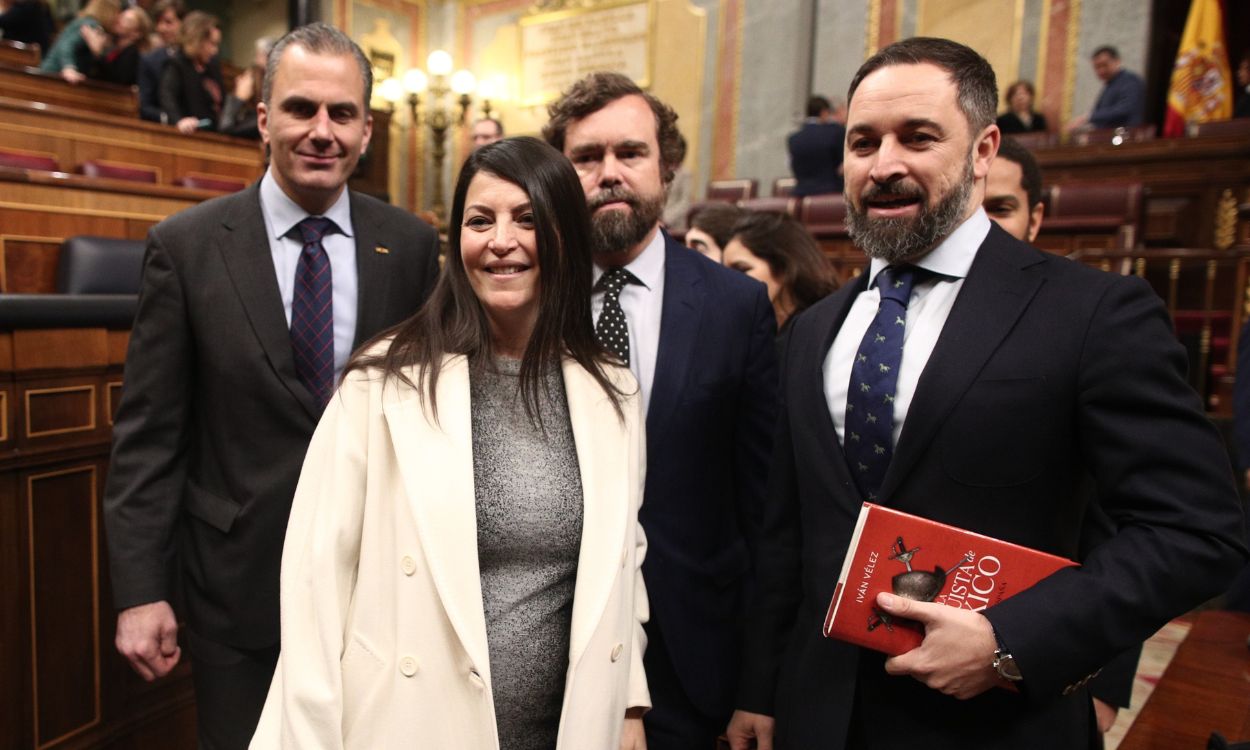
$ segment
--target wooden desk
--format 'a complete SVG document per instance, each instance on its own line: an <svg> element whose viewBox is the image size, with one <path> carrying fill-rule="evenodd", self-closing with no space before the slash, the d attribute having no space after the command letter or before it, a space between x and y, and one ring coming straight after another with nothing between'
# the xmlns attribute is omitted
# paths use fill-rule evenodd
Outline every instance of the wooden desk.
<svg viewBox="0 0 1250 750"><path fill-rule="evenodd" d="M0 90L10 97L63 106L89 111L125 116L138 119L138 101L136 89L115 84L89 80L76 84L67 83L58 75L41 72L39 68L23 66L0 62Z"/></svg>
<svg viewBox="0 0 1250 750"><path fill-rule="evenodd" d="M1037 150L1035 154L1047 185L1074 182L1141 181L1147 192L1143 227L1138 236L1147 246L1170 247L1224 248L1229 245L1217 241L1222 231L1233 232L1237 219L1237 204L1250 197L1250 139L1219 136L1157 139L1120 145L1063 146ZM1229 243L1233 235L1226 234Z"/></svg>
<svg viewBox="0 0 1250 750"><path fill-rule="evenodd" d="M40 64L41 54L39 46L0 38L0 62L7 63L17 66L26 67L36 67Z"/></svg>
<svg viewBox="0 0 1250 750"><path fill-rule="evenodd" d="M1250 651L1247 647L1247 639L1250 635L1250 614L1209 611L1199 614L1193 627L1119 746L1120 750L1176 750L1182 748L1204 749L1212 731L1220 731L1230 741L1250 741Z"/></svg>
<svg viewBox="0 0 1250 750"><path fill-rule="evenodd" d="M238 178L250 183L264 172L264 157L259 142L216 134L183 135L172 127L144 121L131 117L88 112L67 107L26 101L0 96L0 141L15 148L54 154L63 171L69 172L84 161L94 159L152 166L160 171L160 183L171 184L177 178L192 172Z"/></svg>
<svg viewBox="0 0 1250 750"><path fill-rule="evenodd" d="M54 173L0 168L0 292L40 293L53 291L60 244L68 237L83 234L143 240L150 227L172 214L221 194L209 191Z"/></svg>

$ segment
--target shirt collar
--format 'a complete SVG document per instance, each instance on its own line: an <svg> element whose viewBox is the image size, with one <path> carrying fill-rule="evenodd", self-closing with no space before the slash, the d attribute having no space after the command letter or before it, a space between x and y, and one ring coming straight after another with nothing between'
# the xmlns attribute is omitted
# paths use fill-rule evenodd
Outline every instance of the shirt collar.
<svg viewBox="0 0 1250 750"><path fill-rule="evenodd" d="M647 290L654 290L663 278L665 263L664 247L665 243L665 236L663 230L657 230L653 238L638 256L631 262L625 266L638 280ZM599 264L595 262L592 282L596 284L604 272L604 268Z"/></svg>
<svg viewBox="0 0 1250 750"><path fill-rule="evenodd" d="M269 166L259 187L262 209L268 221L268 227L274 237L280 239L286 236L296 225L310 214L293 201L278 185L273 175L273 167ZM343 235L350 237L354 236L351 218L349 191L345 188L336 201L322 216L333 221Z"/></svg>
<svg viewBox="0 0 1250 750"><path fill-rule="evenodd" d="M966 277L978 250L991 229L990 221L983 208L978 207L974 214L962 223L935 248L912 264L913 265L952 279ZM889 265L885 261L873 258L871 263L867 289L870 288L878 273Z"/></svg>

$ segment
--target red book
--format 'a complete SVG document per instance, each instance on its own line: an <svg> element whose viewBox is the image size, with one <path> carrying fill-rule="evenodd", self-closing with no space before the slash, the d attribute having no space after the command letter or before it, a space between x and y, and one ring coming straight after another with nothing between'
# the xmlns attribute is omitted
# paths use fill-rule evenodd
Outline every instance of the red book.
<svg viewBox="0 0 1250 750"><path fill-rule="evenodd" d="M925 631L920 623L886 614L876 606L877 593L885 591L914 600L939 603L977 612L1023 590L1059 569L1077 564L1067 559L874 504L863 504L822 630L826 636L897 656L920 645Z"/></svg>

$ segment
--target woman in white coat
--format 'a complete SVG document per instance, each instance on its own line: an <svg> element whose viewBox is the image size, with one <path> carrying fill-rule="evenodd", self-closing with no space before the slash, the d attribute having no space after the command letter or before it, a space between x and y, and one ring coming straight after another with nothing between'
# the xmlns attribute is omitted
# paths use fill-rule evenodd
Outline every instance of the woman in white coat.
<svg viewBox="0 0 1250 750"><path fill-rule="evenodd" d="M640 572L646 542L637 520L644 470L642 423L636 382L596 344L590 316L590 228L580 182L565 156L534 138L512 138L484 147L469 157L458 180L449 225L450 252L442 275L425 308L355 355L312 440L296 494L283 553L281 580L282 653L252 748L410 748L595 750L644 747L641 713L650 705L642 663L647 602Z"/></svg>

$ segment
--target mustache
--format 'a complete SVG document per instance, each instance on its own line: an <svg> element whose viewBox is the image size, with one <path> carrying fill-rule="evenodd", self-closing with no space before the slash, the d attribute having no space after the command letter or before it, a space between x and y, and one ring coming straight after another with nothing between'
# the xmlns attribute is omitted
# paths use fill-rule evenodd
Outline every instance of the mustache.
<svg viewBox="0 0 1250 750"><path fill-rule="evenodd" d="M589 200L588 205L588 209L592 212L609 203L618 202L624 202L636 211L639 206L639 200L636 194L626 188L619 186L615 186L601 192Z"/></svg>
<svg viewBox="0 0 1250 750"><path fill-rule="evenodd" d="M918 185L901 182L891 182L883 184L873 183L861 193L861 202L877 199L908 199L915 198L924 201L926 197L925 191Z"/></svg>

